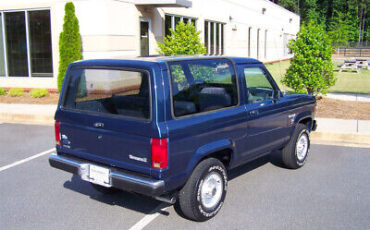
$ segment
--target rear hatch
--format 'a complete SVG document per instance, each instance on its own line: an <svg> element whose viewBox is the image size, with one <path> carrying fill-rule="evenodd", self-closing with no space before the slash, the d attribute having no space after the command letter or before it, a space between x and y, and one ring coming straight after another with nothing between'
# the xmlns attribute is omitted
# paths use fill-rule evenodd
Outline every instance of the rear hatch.
<svg viewBox="0 0 370 230"><path fill-rule="evenodd" d="M55 119L60 122L60 129L61 145L57 147L59 153L66 154L115 167L138 172L150 175L151 169L151 139L154 131L151 117L152 111L151 103L152 99L150 74L149 70L141 70L125 68L99 67L89 67L73 66L64 82L62 93Z"/></svg>

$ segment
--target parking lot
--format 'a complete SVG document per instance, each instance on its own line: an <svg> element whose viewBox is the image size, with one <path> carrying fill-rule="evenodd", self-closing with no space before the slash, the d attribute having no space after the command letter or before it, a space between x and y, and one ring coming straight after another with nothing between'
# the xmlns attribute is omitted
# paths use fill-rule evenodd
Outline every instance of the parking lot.
<svg viewBox="0 0 370 230"><path fill-rule="evenodd" d="M12 124L0 124L0 229L142 229L302 229L370 229L370 149L321 145L312 145L309 161L304 167L298 170L290 170L282 168L278 151L270 156L254 161L229 173L229 186L225 204L218 215L208 222L198 223L184 219L177 213L176 208L146 197L124 192L112 195L103 195L97 192L86 182L68 173L49 167L48 157L54 145L54 131L52 126L43 126Z"/></svg>

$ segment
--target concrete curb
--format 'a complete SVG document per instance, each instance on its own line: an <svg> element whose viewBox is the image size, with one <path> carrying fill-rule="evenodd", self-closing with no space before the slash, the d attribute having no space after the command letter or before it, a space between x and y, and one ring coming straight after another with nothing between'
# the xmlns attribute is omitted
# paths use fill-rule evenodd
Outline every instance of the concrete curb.
<svg viewBox="0 0 370 230"><path fill-rule="evenodd" d="M4 113L0 113L0 121L4 123L18 123L33 124L37 124L50 125L54 124L54 115L49 115L29 114L22 114Z"/></svg>
<svg viewBox="0 0 370 230"><path fill-rule="evenodd" d="M370 148L370 135L365 134L351 133L344 133L324 132L311 132L311 139L314 144L332 144L348 146L356 146L361 147Z"/></svg>

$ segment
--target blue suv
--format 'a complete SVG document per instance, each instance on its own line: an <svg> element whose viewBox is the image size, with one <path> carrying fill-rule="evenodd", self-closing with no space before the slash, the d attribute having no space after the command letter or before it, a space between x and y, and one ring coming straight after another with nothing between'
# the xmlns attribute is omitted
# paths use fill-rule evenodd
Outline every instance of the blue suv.
<svg viewBox="0 0 370 230"><path fill-rule="evenodd" d="M177 202L185 216L196 221L205 221L215 216L222 206L226 195L229 170L265 155L274 150L281 150L283 161L288 168L295 169L304 165L308 156L310 145L309 133L317 128L314 118L316 101L313 95L287 95L283 94L263 64L256 59L227 57L152 57L129 60L91 60L75 62L70 65L65 77L55 118L56 153L50 156L49 161L51 166L80 176L100 192L109 193L118 189L146 195L171 204Z"/></svg>

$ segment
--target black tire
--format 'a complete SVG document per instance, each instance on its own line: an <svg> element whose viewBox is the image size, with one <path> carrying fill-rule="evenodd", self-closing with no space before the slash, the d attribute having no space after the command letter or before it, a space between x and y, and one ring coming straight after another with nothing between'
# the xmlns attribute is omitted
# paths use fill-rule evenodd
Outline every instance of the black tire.
<svg viewBox="0 0 370 230"><path fill-rule="evenodd" d="M227 190L227 172L224 165L218 160L214 158L208 158L198 164L192 173L190 177L185 185L181 190L179 194L179 205L183 214L188 218L197 221L205 221L215 216L223 205ZM211 207L206 207L203 198L202 194L206 195L204 191L202 193L203 184L207 178L216 182L216 186L212 190L210 196L217 197L213 200L218 202ZM219 181L213 179L215 178L221 180Z"/></svg>
<svg viewBox="0 0 370 230"><path fill-rule="evenodd" d="M305 163L309 154L310 146L310 141L309 132L306 125L299 123L298 123L289 142L288 143L282 150L282 158L283 162L287 168L293 169L297 169L303 166ZM306 152L303 158L303 154L298 154L297 150L297 146L298 142L303 135L307 138L307 150L302 152Z"/></svg>
<svg viewBox="0 0 370 230"><path fill-rule="evenodd" d="M103 194L113 194L118 192L119 190L115 188L111 187L105 187L97 184L91 183L90 183L93 188L97 191Z"/></svg>

